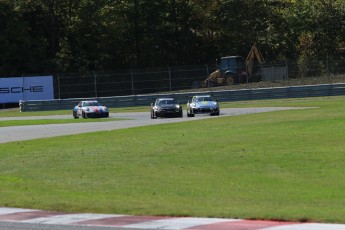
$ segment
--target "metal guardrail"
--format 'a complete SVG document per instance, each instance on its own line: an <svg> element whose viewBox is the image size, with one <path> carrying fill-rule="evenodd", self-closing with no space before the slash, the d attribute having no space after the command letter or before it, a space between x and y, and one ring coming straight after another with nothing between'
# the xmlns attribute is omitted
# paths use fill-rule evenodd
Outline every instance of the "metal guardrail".
<svg viewBox="0 0 345 230"><path fill-rule="evenodd" d="M79 101L84 100L95 99L111 108L142 106L149 106L156 98L165 97L173 97L183 104L190 100L192 96L208 94L213 96L218 102L227 102L249 100L276 99L283 98L319 97L322 96L334 96L345 95L345 83L341 83L337 84L328 84L304 86L295 86L271 88L245 89L239 90L212 91L181 93L151 94L142 95L120 96L93 98L80 98L66 99L44 100L20 101L20 112L33 111L64 110L72 109Z"/></svg>

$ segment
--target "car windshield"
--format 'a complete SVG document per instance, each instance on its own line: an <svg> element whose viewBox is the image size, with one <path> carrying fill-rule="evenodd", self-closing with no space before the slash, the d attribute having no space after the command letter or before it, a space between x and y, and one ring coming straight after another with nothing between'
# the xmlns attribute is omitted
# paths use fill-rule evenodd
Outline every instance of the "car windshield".
<svg viewBox="0 0 345 230"><path fill-rule="evenodd" d="M91 101L89 102L84 102L83 104L84 108L86 106L101 106L101 104L99 102L95 101Z"/></svg>
<svg viewBox="0 0 345 230"><path fill-rule="evenodd" d="M197 102L208 101L213 101L212 97L197 97L199 98L195 98L196 103Z"/></svg>
<svg viewBox="0 0 345 230"><path fill-rule="evenodd" d="M172 105L176 104L176 101L172 99L168 100L160 100L158 101L158 105Z"/></svg>

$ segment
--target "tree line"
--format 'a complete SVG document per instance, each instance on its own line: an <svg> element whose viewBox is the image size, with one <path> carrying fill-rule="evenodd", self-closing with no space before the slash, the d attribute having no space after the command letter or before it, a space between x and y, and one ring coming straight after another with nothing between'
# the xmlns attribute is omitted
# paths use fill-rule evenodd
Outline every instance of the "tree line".
<svg viewBox="0 0 345 230"><path fill-rule="evenodd" d="M303 62L311 59L342 58L345 50L345 0L96 0L0 0L0 76L9 75L66 72L99 71L128 68L160 67L170 65L190 65L211 63L223 55L241 55L245 57L253 43L257 43L266 59L270 61L294 59Z"/></svg>

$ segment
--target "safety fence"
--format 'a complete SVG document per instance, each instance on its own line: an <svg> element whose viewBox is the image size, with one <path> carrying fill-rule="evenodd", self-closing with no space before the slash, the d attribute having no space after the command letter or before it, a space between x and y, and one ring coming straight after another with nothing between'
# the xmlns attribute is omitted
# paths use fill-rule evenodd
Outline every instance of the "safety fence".
<svg viewBox="0 0 345 230"><path fill-rule="evenodd" d="M54 74L54 99L79 98L103 97L133 95L146 94L162 92L170 92L180 90L185 90L195 88L201 85L197 83L206 79L208 75L216 69L214 65L203 65L199 66L168 67L144 69L132 69L103 72L73 73L64 73ZM314 61L302 64L295 62L269 63L264 64L262 68L262 81L284 81L297 78L314 76L344 74L345 72L345 60L326 60L324 61ZM252 87L248 82L247 88Z"/></svg>
<svg viewBox="0 0 345 230"><path fill-rule="evenodd" d="M236 90L214 91L199 92L179 93L152 94L108 97L101 97L87 98L93 101L93 99L97 100L111 108L127 107L140 106L149 106L156 98L165 97L174 97L181 103L185 104L192 96L206 94L212 95L218 102L228 102L246 100L274 99L281 98L297 98L306 97L329 96L334 96L345 95L345 83L339 84L327 84L308 86L298 86L269 88L248 89ZM20 101L20 109L22 112L29 111L60 110L66 110L71 109L81 100L85 100L85 98L75 98L71 99L60 99L41 101Z"/></svg>

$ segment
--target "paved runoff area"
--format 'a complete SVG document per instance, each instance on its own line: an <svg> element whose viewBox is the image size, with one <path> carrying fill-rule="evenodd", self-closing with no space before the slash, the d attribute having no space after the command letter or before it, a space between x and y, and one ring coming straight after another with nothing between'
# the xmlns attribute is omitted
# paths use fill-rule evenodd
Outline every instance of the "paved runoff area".
<svg viewBox="0 0 345 230"><path fill-rule="evenodd" d="M48 229L52 230L59 229L68 229L73 230L82 229L86 230L97 229L111 229L134 230L134 229L179 230L267 230L345 230L345 225L339 224L302 223L290 222L282 222L259 220L228 219L220 218L174 217L144 216L121 215L101 214L77 213L66 213L58 212L16 208L0 207L0 230L19 229Z"/></svg>

